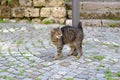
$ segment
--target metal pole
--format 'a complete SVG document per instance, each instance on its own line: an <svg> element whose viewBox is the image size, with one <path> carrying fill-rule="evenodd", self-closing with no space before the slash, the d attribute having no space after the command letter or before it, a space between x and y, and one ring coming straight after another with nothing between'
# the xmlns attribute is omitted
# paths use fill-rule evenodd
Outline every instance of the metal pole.
<svg viewBox="0 0 120 80"><path fill-rule="evenodd" d="M72 0L72 26L74 27L78 27L78 25L80 21L80 0ZM75 49L73 53L74 56L75 54L75 57L78 53L76 49Z"/></svg>
<svg viewBox="0 0 120 80"><path fill-rule="evenodd" d="M72 25L73 27L77 27L80 20L80 0L72 0Z"/></svg>

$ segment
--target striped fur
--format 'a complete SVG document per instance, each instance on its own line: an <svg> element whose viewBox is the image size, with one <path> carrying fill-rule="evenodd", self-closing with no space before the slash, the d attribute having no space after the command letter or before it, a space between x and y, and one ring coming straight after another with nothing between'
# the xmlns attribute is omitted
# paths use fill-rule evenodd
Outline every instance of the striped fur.
<svg viewBox="0 0 120 80"><path fill-rule="evenodd" d="M70 47L71 49L68 55L74 55L72 54L76 51L74 50L77 50L77 56L79 59L82 54L82 47L83 35L83 31L81 22L79 23L77 28L70 26L64 26L61 28L53 28L51 31L51 40L56 47L57 49L57 56L56 54L55 59L57 59L61 57L62 55L62 50L64 45L66 44L70 44Z"/></svg>

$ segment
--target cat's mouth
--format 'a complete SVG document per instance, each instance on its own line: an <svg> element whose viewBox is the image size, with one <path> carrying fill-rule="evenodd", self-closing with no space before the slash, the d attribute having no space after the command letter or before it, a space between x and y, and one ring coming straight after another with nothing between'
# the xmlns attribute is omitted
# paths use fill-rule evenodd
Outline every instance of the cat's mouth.
<svg viewBox="0 0 120 80"><path fill-rule="evenodd" d="M59 39L62 37L62 33L61 35L60 35L55 36Z"/></svg>

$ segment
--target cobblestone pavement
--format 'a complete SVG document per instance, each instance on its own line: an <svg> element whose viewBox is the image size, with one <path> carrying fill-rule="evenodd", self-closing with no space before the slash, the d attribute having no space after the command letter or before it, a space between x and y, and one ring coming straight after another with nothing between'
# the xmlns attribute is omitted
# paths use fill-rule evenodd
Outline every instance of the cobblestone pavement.
<svg viewBox="0 0 120 80"><path fill-rule="evenodd" d="M53 57L56 51L50 40L50 27L54 27L59 25L53 25L23 24L19 24L1 23L0 26L0 80L120 80L120 28L100 27L85 27L84 29L85 37L83 43L83 56L79 59L78 59L74 56L67 56L69 49L68 45L64 47L63 53L64 55L61 59L57 60L53 60Z"/></svg>

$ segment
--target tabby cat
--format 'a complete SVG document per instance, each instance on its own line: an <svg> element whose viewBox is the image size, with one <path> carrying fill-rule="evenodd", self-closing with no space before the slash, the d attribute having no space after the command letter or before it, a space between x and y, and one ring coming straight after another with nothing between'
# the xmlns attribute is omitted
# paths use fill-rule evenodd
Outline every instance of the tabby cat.
<svg viewBox="0 0 120 80"><path fill-rule="evenodd" d="M52 43L56 46L57 50L57 54L55 55L54 59L58 59L63 56L62 53L63 46L66 44L70 44L70 47L71 49L68 55L70 56L71 54L72 56L76 49L77 51L78 55L77 53L77 58L80 58L82 54L82 48L83 34L82 24L83 23L79 22L78 27L67 26L63 26L62 28L59 27L51 29L51 39Z"/></svg>

